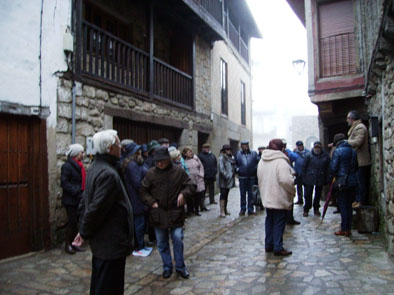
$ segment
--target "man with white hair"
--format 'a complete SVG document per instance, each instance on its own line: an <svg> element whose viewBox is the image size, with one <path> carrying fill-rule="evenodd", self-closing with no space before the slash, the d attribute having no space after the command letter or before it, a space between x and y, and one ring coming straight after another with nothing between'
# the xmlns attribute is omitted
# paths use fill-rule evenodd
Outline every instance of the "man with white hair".
<svg viewBox="0 0 394 295"><path fill-rule="evenodd" d="M87 176L84 197L84 212L81 218L80 231L72 245L81 246L85 240L89 240L92 253L92 270L90 290L90 294L123 294L124 290L125 260L131 251L133 242L133 213L119 164L119 160L121 153L121 146L116 130L105 130L94 134L93 139L94 148L97 154Z"/></svg>

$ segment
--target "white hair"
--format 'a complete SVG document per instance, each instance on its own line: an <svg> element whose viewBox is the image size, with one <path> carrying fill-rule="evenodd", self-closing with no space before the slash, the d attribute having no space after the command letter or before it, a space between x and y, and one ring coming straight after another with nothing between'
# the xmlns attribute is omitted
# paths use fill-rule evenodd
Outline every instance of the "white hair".
<svg viewBox="0 0 394 295"><path fill-rule="evenodd" d="M104 130L94 134L93 139L93 147L95 152L101 154L109 153L109 149L111 145L115 144L117 136L117 132L116 130L108 129L109 130Z"/></svg>
<svg viewBox="0 0 394 295"><path fill-rule="evenodd" d="M79 153L84 151L84 149L82 145L80 144L71 144L69 147L68 151L66 152L66 156L69 157L73 158L77 156Z"/></svg>

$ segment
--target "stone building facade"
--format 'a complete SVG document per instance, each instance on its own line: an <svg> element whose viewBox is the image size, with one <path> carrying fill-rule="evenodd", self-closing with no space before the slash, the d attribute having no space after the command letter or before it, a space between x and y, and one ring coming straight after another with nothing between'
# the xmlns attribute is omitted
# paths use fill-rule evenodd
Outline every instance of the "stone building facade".
<svg viewBox="0 0 394 295"><path fill-rule="evenodd" d="M214 107L218 98L216 84L218 80L214 75L216 44L222 41L222 51L232 52L231 61L234 72L244 69L243 79L250 94L249 43L250 37L261 37L245 1L213 0L209 3L191 0L164 1L120 0L116 2L79 0L70 1L6 0L0 10L11 17L2 20L1 71L1 80L7 83L0 91L0 118L2 142L7 142L7 148L0 151L2 170L1 180L5 185L5 200L18 200L22 208L8 206L9 202L0 202L0 210L10 215L9 223L0 228L0 259L42 249L61 243L67 219L65 211L61 204L60 169L66 159L67 148L72 142L80 143L86 148L91 137L98 131L111 128L118 130L121 139L130 138L141 144L166 136L181 147L190 146L197 153L204 142L211 142L214 153L218 153L220 146L231 138L240 139L245 132L251 134L251 122L242 125L237 116L222 118L220 127L215 126ZM23 224L23 234L11 229L13 224ZM88 168L92 159L91 154L83 160ZM22 188L15 194L10 189L16 184ZM229 125L232 129L231 135L222 136ZM252 108L248 97L248 108Z"/></svg>
<svg viewBox="0 0 394 295"><path fill-rule="evenodd" d="M369 196L369 202L379 208L380 230L387 239L387 245L389 253L394 255L394 188L393 153L394 87L394 0L378 0L374 1L364 0L325 1L311 0L287 0L290 5L307 28L308 36L308 46L313 54L309 55L309 68L316 74L309 77L311 100L319 106L320 135L325 143L330 142L332 134L339 132L347 133L348 127L336 119L345 120L347 111L357 109L361 114L362 121L368 126L371 158L371 172ZM317 11L326 13L326 24L335 19L337 25L327 29L340 28L338 17L347 13L337 14L329 14L341 8L350 9L347 18L353 26L348 28L347 34L354 34L355 47L354 52L356 67L352 77L340 75L332 78L323 80L329 87L320 94L316 94L317 81L322 80L319 75L322 59L318 52L322 50L318 37L321 30Z"/></svg>

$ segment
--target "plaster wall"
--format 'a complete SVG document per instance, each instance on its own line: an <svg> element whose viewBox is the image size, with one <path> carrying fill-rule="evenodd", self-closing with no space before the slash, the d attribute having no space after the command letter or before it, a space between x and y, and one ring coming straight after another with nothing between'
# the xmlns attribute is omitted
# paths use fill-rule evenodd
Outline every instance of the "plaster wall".
<svg viewBox="0 0 394 295"><path fill-rule="evenodd" d="M241 81L245 83L246 119L246 123L245 128L251 131L252 129L252 105L251 82L251 78L250 67L246 66L245 62L240 60L241 58L237 56L237 54L233 52L232 48L223 41L218 41L214 43L212 51L212 83L212 111L216 114L225 117L227 117L221 114L221 95L220 72L220 59L223 59L227 63L228 71L228 114L227 119L233 123L241 125Z"/></svg>

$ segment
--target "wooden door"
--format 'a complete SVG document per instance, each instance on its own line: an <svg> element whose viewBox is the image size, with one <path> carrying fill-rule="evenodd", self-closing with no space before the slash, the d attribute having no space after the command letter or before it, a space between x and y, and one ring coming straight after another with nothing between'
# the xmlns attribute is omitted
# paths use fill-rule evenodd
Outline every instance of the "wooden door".
<svg viewBox="0 0 394 295"><path fill-rule="evenodd" d="M37 194L40 181L36 180L42 176L33 173L39 171L38 166L42 166L39 162L40 144L40 120L22 116L0 115L0 259L29 252L37 248L34 243L37 223L36 213L39 212L34 208L41 208L39 195Z"/></svg>

